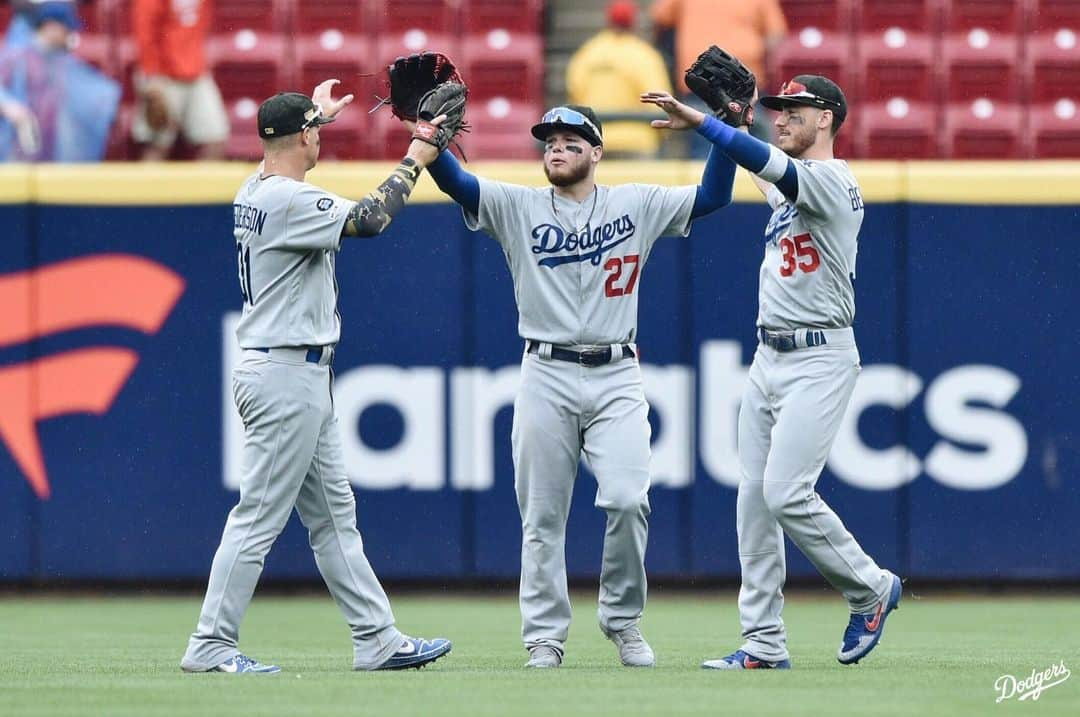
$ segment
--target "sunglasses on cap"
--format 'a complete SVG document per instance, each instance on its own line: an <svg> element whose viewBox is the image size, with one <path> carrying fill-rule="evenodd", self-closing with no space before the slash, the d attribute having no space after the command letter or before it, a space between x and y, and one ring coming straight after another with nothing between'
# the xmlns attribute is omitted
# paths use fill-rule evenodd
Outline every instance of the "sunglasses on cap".
<svg viewBox="0 0 1080 717"><path fill-rule="evenodd" d="M304 122L300 128L301 131L315 125L326 124L324 120L325 116L322 106L318 103L314 103L313 107L304 112Z"/></svg>
<svg viewBox="0 0 1080 717"><path fill-rule="evenodd" d="M777 99L783 99L804 100L813 105L823 105L829 107L841 108L841 106L839 102L820 96L809 91L804 84L791 80L783 84Z"/></svg>
<svg viewBox="0 0 1080 717"><path fill-rule="evenodd" d="M556 107L545 113L541 119L540 124L553 124L558 123L573 126L586 127L598 138L603 136L595 124L586 116L578 111L563 107Z"/></svg>

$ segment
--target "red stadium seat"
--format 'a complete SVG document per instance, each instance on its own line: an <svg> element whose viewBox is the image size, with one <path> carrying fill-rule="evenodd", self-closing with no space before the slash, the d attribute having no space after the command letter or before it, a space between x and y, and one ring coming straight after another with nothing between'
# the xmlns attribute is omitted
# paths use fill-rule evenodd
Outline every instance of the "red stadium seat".
<svg viewBox="0 0 1080 717"><path fill-rule="evenodd" d="M118 10L122 3L117 0L93 0L89 2L82 2L78 4L78 13L83 26L81 32L88 34L107 34L115 29L115 19L118 15ZM128 4L131 0L125 0Z"/></svg>
<svg viewBox="0 0 1080 717"><path fill-rule="evenodd" d="M336 78L342 83L335 90L335 94L352 93L367 100L374 86L371 77L361 77L376 72L382 68L371 59L371 47L366 35L345 34L335 29L327 29L316 35L301 36L294 40L294 49L298 77L296 86L303 92L310 93L316 85L327 79Z"/></svg>
<svg viewBox="0 0 1080 717"><path fill-rule="evenodd" d="M1042 33L1028 38L1028 75L1031 81L1029 97L1032 103L1053 101L1059 98L1074 95L1080 86L1080 25L1075 29L1061 28L1052 33Z"/></svg>
<svg viewBox="0 0 1080 717"><path fill-rule="evenodd" d="M946 33L962 33L974 29L982 29L987 31L1017 35L1024 33L1025 25L1024 0L946 0L944 11L944 28Z"/></svg>
<svg viewBox="0 0 1080 717"><path fill-rule="evenodd" d="M851 103L855 90L852 74L852 43L849 35L823 32L815 28L805 28L786 39L770 56L770 77L775 78L778 85L799 74L818 74L826 76L838 84ZM771 92L780 90L778 86L767 90Z"/></svg>
<svg viewBox="0 0 1080 717"><path fill-rule="evenodd" d="M366 108L352 106L343 111L334 122L321 128L320 133L321 142L320 159L345 160L354 160L367 158L374 150L375 145L371 130L373 123L366 112ZM400 154L404 155L405 150L403 148Z"/></svg>
<svg viewBox="0 0 1080 717"><path fill-rule="evenodd" d="M885 100L897 96L903 96L910 100L933 102L939 98L940 81L937 69L938 46L932 35L901 30L898 26L882 31L864 33L857 39L858 55L860 59L860 100Z"/></svg>
<svg viewBox="0 0 1080 717"><path fill-rule="evenodd" d="M461 52L463 60L462 74L470 89L470 96L479 99L499 97L538 102L543 102L542 83L544 63L543 50L539 36L517 34L498 29L482 35L470 35L464 39Z"/></svg>
<svg viewBox="0 0 1080 717"><path fill-rule="evenodd" d="M983 97L998 99L1014 100L1021 96L1021 65L1018 60L1018 44L1015 37L973 28L965 35L945 35L942 47L942 55L946 69L945 94L950 101L968 100Z"/></svg>
<svg viewBox="0 0 1080 717"><path fill-rule="evenodd" d="M249 161L258 161L262 155L262 146L257 129L257 114L260 101L252 98L242 98L225 103L230 123L230 138L226 145L226 156L230 159L237 159Z"/></svg>
<svg viewBox="0 0 1080 717"><path fill-rule="evenodd" d="M1053 33L1062 28L1070 28L1076 31L1080 26L1080 4L1074 0L1030 0L1030 17L1029 30L1035 33Z"/></svg>
<svg viewBox="0 0 1080 717"><path fill-rule="evenodd" d="M12 16L12 9L10 5L5 3L0 5L0 31L7 33L6 32Z"/></svg>
<svg viewBox="0 0 1080 717"><path fill-rule="evenodd" d="M947 159L1000 159L1021 158L1029 155L1024 139L1022 110L1020 103L994 102L984 97L969 103L950 103L945 109L944 137Z"/></svg>
<svg viewBox="0 0 1080 717"><path fill-rule="evenodd" d="M858 125L855 134L856 149L859 157L875 159L932 159L940 156L938 137L938 114L932 104L924 102L910 102L901 98L894 98L888 101L865 104L857 112Z"/></svg>
<svg viewBox="0 0 1080 717"><path fill-rule="evenodd" d="M922 33L935 33L940 31L941 21L942 0L858 0L858 8L855 14L857 21L857 29L863 32L884 31L894 27Z"/></svg>
<svg viewBox="0 0 1080 717"><path fill-rule="evenodd" d="M124 161L137 159L136 146L131 134L131 127L135 111L134 104L122 104L117 110L117 114L110 131L106 146L105 161Z"/></svg>
<svg viewBox="0 0 1080 717"><path fill-rule="evenodd" d="M214 0L214 14L210 29L214 33L233 33L246 29L266 31L279 33L287 31L289 25L292 3L287 0Z"/></svg>
<svg viewBox="0 0 1080 717"><path fill-rule="evenodd" d="M517 33L541 35L542 5L541 0L519 0L515 3L504 0L462 0L461 13L461 27L468 32L476 34L501 29Z"/></svg>
<svg viewBox="0 0 1080 717"><path fill-rule="evenodd" d="M336 30L346 35L366 33L371 30L371 15L368 2L364 0L320 0L316 2L309 0L305 2L298 2L292 11L291 30L299 35L317 35L327 30Z"/></svg>
<svg viewBox="0 0 1080 717"><path fill-rule="evenodd" d="M286 54L286 41L284 36L244 29L228 35L216 35L210 38L207 50L208 60L218 87L226 100L249 98L259 102L281 90L291 86L294 81L290 72L293 63Z"/></svg>
<svg viewBox="0 0 1080 717"><path fill-rule="evenodd" d="M496 98L483 102L470 103L466 118L471 126L471 132L464 135L461 141L469 159L538 159L541 155L539 144L531 135L530 130L545 110L540 102L511 101L504 98Z"/></svg>
<svg viewBox="0 0 1080 717"><path fill-rule="evenodd" d="M1041 104L1032 106L1029 112L1029 124L1033 145L1033 157L1038 158L1080 158L1080 92L1075 91L1072 97L1059 99L1056 103Z"/></svg>
<svg viewBox="0 0 1080 717"><path fill-rule="evenodd" d="M404 156L407 151L410 140L410 135L403 125L392 113L388 107L383 107L370 115L371 123L371 131L370 158L378 160L390 160L399 159Z"/></svg>
<svg viewBox="0 0 1080 717"><path fill-rule="evenodd" d="M1027 63L1028 75L1031 81L1030 102L1035 103L1053 102L1061 97L1073 96L1080 85L1080 3L1075 0L1031 0L1031 33L1027 40Z"/></svg>
<svg viewBox="0 0 1080 717"><path fill-rule="evenodd" d="M406 2L391 0L374 0L372 10L373 25L381 33L402 33L414 28L419 28L429 32L454 36L458 31L458 8L455 0L410 0ZM445 51L441 46L430 49Z"/></svg>
<svg viewBox="0 0 1080 717"><path fill-rule="evenodd" d="M850 30L852 26L852 14L853 0L781 0L781 6L788 24L793 32L803 28L812 27L824 31L843 32Z"/></svg>

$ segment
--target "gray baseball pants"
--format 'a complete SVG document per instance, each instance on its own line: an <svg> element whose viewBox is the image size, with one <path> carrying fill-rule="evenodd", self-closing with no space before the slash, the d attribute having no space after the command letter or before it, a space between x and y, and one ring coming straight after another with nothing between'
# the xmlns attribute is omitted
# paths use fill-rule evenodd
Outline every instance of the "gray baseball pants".
<svg viewBox="0 0 1080 717"><path fill-rule="evenodd" d="M758 345L739 412L738 448L742 474L737 497L737 530L742 579L739 606L744 642L742 649L760 659L776 661L788 658L785 627L781 616L786 568L784 538L785 533L833 586L843 594L853 612L871 612L891 589L891 576L869 557L831 509L814 490L837 432L860 370L858 353L853 337L844 341L833 337L828 345L780 353L767 345Z"/></svg>
<svg viewBox="0 0 1080 717"><path fill-rule="evenodd" d="M304 362L303 350L273 349L271 355L246 349L233 372L233 398L245 425L244 469L239 502L229 514L219 548L214 557L201 614L181 664L188 671L206 671L238 654L239 626L251 600L268 551L286 524L294 506L307 530L318 569L352 631L354 669L371 669L381 664L399 648L404 638L396 628L389 602L366 557L356 523L355 498L345 473L337 420L333 410L330 389L329 349L319 364Z"/></svg>
<svg viewBox="0 0 1080 717"><path fill-rule="evenodd" d="M650 429L640 369L636 358L590 367L525 353L519 391L515 399L512 437L515 483L523 534L519 599L523 622L522 635L526 649L543 644L563 652L571 618L565 559L565 536L573 486L582 456L598 480L595 505L607 514L600 581L598 619L602 629L615 632L637 624L646 603L647 585L644 560L648 532Z"/></svg>

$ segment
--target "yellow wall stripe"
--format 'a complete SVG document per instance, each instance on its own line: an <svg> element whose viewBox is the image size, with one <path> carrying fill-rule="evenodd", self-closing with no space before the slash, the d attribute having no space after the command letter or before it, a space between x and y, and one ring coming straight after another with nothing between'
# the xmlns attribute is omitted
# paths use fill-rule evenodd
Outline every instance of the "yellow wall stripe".
<svg viewBox="0 0 1080 717"><path fill-rule="evenodd" d="M28 203L103 206L229 204L242 180L256 169L249 163L190 163L114 163L71 165L0 165L0 204ZM939 204L1054 205L1080 204L1080 161L970 162L914 162L852 161L852 167L867 202L908 201ZM704 162L676 161L636 162L611 160L601 163L596 177L604 185L631 182L657 183L667 185L698 184ZM348 198L360 198L378 185L395 166L393 162L326 162L308 174L309 181ZM547 185L540 162L474 162L466 168L482 177L534 186ZM412 202L440 202L448 200L425 175L416 188ZM735 201L762 201L759 194L744 171L738 171L735 188Z"/></svg>

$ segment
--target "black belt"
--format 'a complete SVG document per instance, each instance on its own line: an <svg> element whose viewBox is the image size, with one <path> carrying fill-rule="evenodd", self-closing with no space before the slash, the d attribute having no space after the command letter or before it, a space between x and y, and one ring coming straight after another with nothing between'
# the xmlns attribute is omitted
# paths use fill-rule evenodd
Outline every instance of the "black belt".
<svg viewBox="0 0 1080 717"><path fill-rule="evenodd" d="M779 352L790 352L803 347L799 345L794 332L780 331L772 331L759 327L758 336L761 342ZM807 329L805 339L805 347L812 347L827 344L825 333L821 330Z"/></svg>
<svg viewBox="0 0 1080 717"><path fill-rule="evenodd" d="M552 345L551 354L552 359L575 363L587 367L594 367L610 363L612 358L610 346L602 348L580 352ZM540 341L528 340L527 345L527 353L539 354ZM622 355L620 360L635 357L634 350L628 345L621 345Z"/></svg>
<svg viewBox="0 0 1080 717"><path fill-rule="evenodd" d="M318 364L321 360L323 352L323 347L319 346L299 346L295 347L284 347L296 350L302 350L306 349L305 361L311 363ZM252 349L264 353L270 353L270 347L259 347Z"/></svg>

